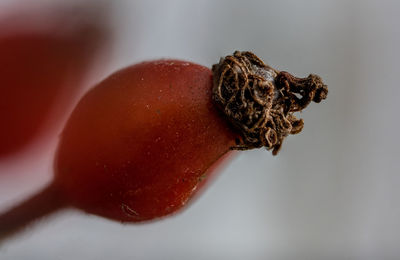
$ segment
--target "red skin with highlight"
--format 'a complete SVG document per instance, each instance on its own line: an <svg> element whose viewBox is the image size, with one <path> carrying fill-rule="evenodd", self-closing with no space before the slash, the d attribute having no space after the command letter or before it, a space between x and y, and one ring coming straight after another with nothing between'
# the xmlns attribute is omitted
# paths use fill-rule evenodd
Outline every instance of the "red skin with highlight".
<svg viewBox="0 0 400 260"><path fill-rule="evenodd" d="M150 220L174 213L183 207L198 190L206 177L212 172L207 170L224 155L228 153L238 135L234 133L216 109L211 99L212 83L212 73L208 68L188 62L173 60L159 60L135 65L115 73L100 83L85 95L72 114L62 135L55 165L56 176L54 184L61 192L70 205L100 216L124 222L136 222Z"/></svg>

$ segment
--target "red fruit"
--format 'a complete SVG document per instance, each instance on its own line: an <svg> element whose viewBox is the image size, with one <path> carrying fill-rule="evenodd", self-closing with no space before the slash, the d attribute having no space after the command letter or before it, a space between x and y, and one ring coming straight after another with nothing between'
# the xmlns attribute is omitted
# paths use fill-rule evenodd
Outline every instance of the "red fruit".
<svg viewBox="0 0 400 260"><path fill-rule="evenodd" d="M83 80L96 53L104 42L104 29L94 19L89 17L84 21L77 21L81 14L72 19L70 15L63 13L48 15L40 13L35 17L30 17L24 25L15 26L15 20L11 20L2 24L0 28L0 117L2 121L0 129L0 157L16 152L28 144L41 133L56 129L69 107L82 84ZM45 27L35 22L45 17L50 25ZM23 17L27 19L25 15L19 15L18 22Z"/></svg>
<svg viewBox="0 0 400 260"><path fill-rule="evenodd" d="M125 69L114 74L102 82L85 96L77 106L63 133L56 161L56 183L65 193L69 202L85 211L121 221L141 221L163 216L180 209L197 190L198 186L206 176L208 168L235 145L235 135L218 113L211 100L212 74L209 69L192 63L174 60L163 60L143 63Z"/></svg>
<svg viewBox="0 0 400 260"><path fill-rule="evenodd" d="M266 65L253 54L236 52L233 56L228 56L212 68L214 75L209 69L192 63L175 60L162 60L142 63L122 70L110 76L85 95L73 112L62 135L55 163L55 180L49 188L23 205L0 217L0 226L15 226L6 230L4 234L14 230L18 223L26 223L52 209L68 206L77 207L89 213L124 222L136 222L156 219L176 212L186 205L202 185L220 159L232 149L247 149L264 146L277 152L286 136L301 131L302 121L297 119L292 112L302 110L311 101L319 102L326 97L327 89L318 76L312 75L304 79L298 79L285 72L279 72ZM31 210L37 213L32 216Z"/></svg>

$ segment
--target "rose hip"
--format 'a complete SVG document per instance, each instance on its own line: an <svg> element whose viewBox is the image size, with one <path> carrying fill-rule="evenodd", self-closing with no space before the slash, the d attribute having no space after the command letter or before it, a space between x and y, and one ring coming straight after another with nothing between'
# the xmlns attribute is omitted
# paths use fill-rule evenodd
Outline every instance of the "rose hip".
<svg viewBox="0 0 400 260"><path fill-rule="evenodd" d="M236 135L219 115L211 100L212 74L209 69L192 63L174 60L165 60L143 63L121 70L102 82L85 96L75 109L62 135L56 162L56 177L55 182L64 192L69 202L85 211L121 221L143 221L166 215L180 209L195 192L198 185L207 175L207 169L233 146Z"/></svg>
<svg viewBox="0 0 400 260"><path fill-rule="evenodd" d="M296 118L292 113L302 110L312 101L319 102L327 96L327 88L318 76L312 75L304 79L295 78L286 72L280 72L266 65L251 52L236 52L231 56L227 56L214 66L212 71L202 66L178 60L161 60L141 63L118 71L100 83L85 95L74 110L63 132L56 157L54 182L40 195L0 217L0 226L5 229L2 234L11 234L23 223L28 223L33 219L54 209L71 206L92 214L123 222L136 222L152 220L177 212L187 204L205 180L212 174L211 170L222 157L233 150L244 150L259 147L271 148L276 155L286 135L300 132L304 122ZM43 213L32 214L30 210Z"/></svg>

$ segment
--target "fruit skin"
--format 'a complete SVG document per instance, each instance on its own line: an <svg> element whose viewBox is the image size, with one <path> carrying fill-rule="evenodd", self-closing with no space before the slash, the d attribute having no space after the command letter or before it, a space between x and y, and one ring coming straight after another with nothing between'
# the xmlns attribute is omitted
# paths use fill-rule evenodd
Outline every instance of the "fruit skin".
<svg viewBox="0 0 400 260"><path fill-rule="evenodd" d="M197 191L204 179L210 174L207 170L233 147L238 135L232 131L214 107L211 99L212 83L212 73L208 68L191 63L177 60L157 60L132 66L115 73L93 88L80 102L72 114L62 135L55 163L55 185L61 189L70 204L87 212L123 222L135 222L155 219L175 212L182 208Z"/></svg>
<svg viewBox="0 0 400 260"><path fill-rule="evenodd" d="M63 13L55 14L50 16L42 13L48 20L49 28L43 28L35 20L41 18L42 12L36 16L28 14L28 21L33 20L18 26L14 25L14 19L0 25L0 117L2 121L0 129L0 157L10 156L24 148L39 136L47 136L59 129L62 120L65 116L82 84L92 62L104 45L107 32L94 18L88 18L83 22L79 22ZM18 21L25 16L20 14Z"/></svg>

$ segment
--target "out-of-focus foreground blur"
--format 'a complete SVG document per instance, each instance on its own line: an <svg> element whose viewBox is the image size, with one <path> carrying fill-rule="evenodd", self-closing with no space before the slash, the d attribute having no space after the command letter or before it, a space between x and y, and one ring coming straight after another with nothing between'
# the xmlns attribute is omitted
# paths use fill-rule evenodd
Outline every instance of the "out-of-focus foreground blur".
<svg viewBox="0 0 400 260"><path fill-rule="evenodd" d="M0 246L0 260L30 259L284 259L398 259L400 255L400 202L400 161L400 139L397 134L400 124L397 111L400 94L398 78L400 54L400 2L387 0L366 0L244 1L222 0L218 1L150 0L144 1L105 1L85 1L93 5L103 5L111 19L111 27L115 40L107 64L94 64L104 69L87 78L79 93L117 69L143 60L167 57L189 60L207 66L216 63L220 57L231 53L235 50L250 50L279 70L287 70L298 76L306 76L310 73L320 74L329 88L328 99L321 104L313 105L301 115L305 122L305 128L301 134L287 138L279 155L275 157L263 149L243 152L231 162L198 200L181 214L158 222L138 225L124 225L76 211L64 211L45 219L27 231ZM6 160L0 158L0 210L3 211L38 190L51 180L53 158L58 138L55 134L44 141L33 143ZM36 11L47 5L72 5L70 0L40 0L34 1L0 0L0 18L20 8ZM8 125L2 118L1 127ZM24 16L18 20L23 24Z"/></svg>
<svg viewBox="0 0 400 260"><path fill-rule="evenodd" d="M102 18L100 10L96 10L97 6L73 7L43 7L35 9L28 6L17 5L16 10L12 10L0 17L0 116L3 125L0 129L0 159L9 158L13 155L23 150L37 138L47 136L52 132L58 132L60 123L67 113L68 108L81 90L86 75L93 68L95 58L104 47L109 37Z"/></svg>

